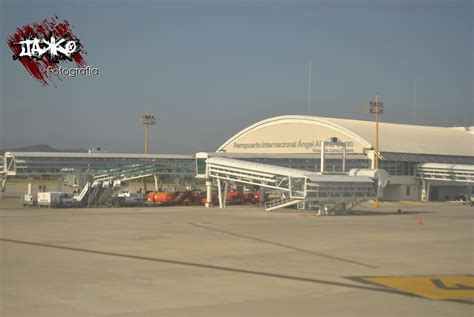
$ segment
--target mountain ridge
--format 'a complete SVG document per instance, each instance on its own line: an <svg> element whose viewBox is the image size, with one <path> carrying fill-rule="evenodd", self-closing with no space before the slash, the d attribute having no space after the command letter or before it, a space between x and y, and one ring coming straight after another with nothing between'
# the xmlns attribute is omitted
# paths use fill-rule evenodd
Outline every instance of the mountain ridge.
<svg viewBox="0 0 474 317"><path fill-rule="evenodd" d="M34 144L36 145L31 145L27 146L19 147L4 149L0 149L0 155L4 155L5 152L75 152L84 153L88 151L85 149L58 149L51 146L47 144Z"/></svg>

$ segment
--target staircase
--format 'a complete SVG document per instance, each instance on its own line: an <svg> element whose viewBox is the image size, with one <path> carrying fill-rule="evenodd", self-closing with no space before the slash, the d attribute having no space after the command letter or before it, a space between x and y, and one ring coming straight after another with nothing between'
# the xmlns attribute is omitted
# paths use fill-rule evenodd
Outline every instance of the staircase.
<svg viewBox="0 0 474 317"><path fill-rule="evenodd" d="M93 189L89 196L87 200L87 207L94 206L92 205L97 205L97 201L101 194L104 192L105 188L102 187L100 183L97 187L93 188Z"/></svg>
<svg viewBox="0 0 474 317"><path fill-rule="evenodd" d="M6 189L6 186L7 176L0 172L0 193L4 193Z"/></svg>
<svg viewBox="0 0 474 317"><path fill-rule="evenodd" d="M287 197L284 197L276 199L266 202L265 205L266 211L270 211L294 205L299 203L303 201L302 199L294 199Z"/></svg>
<svg viewBox="0 0 474 317"><path fill-rule="evenodd" d="M113 188L105 188L103 192L96 201L96 204L101 206L104 205L110 204L111 202L112 197L115 192L115 189Z"/></svg>
<svg viewBox="0 0 474 317"><path fill-rule="evenodd" d="M85 186L83 188L79 194L73 197L78 203L82 204L88 196L91 185L90 181L89 183L88 181Z"/></svg>

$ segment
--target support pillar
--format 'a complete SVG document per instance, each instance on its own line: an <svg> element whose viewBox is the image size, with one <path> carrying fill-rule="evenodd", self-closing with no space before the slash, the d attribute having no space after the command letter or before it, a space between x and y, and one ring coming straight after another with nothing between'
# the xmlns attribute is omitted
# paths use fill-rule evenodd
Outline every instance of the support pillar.
<svg viewBox="0 0 474 317"><path fill-rule="evenodd" d="M0 195L1 199L4 199L5 194L6 190L7 176L8 175L4 175L4 177L2 178L0 178L1 183L0 186L1 186Z"/></svg>
<svg viewBox="0 0 474 317"><path fill-rule="evenodd" d="M369 151L367 154L370 160L370 167L371 169L375 169L375 156L374 151Z"/></svg>
<svg viewBox="0 0 474 317"><path fill-rule="evenodd" d="M430 187L431 183L428 181L427 180L427 185L426 198L426 202L429 202L430 196L430 191L431 185Z"/></svg>
<svg viewBox="0 0 474 317"><path fill-rule="evenodd" d="M325 155L325 142L324 140L321 144L321 150L320 167L320 172L323 173L324 173Z"/></svg>
<svg viewBox="0 0 474 317"><path fill-rule="evenodd" d="M265 189L262 187L260 187L259 194L260 192L259 199L259 206L265 206Z"/></svg>
<svg viewBox="0 0 474 317"><path fill-rule="evenodd" d="M422 180L421 196L421 200L425 202L429 202L430 186L430 182L426 180Z"/></svg>
<svg viewBox="0 0 474 317"><path fill-rule="evenodd" d="M22 196L22 201L24 206L33 206L33 202L32 187L33 177L27 177L27 193L23 195Z"/></svg>
<svg viewBox="0 0 474 317"><path fill-rule="evenodd" d="M344 143L343 147L343 151L342 164L342 173L345 173L346 171L346 146Z"/></svg>
<svg viewBox="0 0 474 317"><path fill-rule="evenodd" d="M154 178L155 191L158 191L158 187L159 175L155 174L154 175L153 174Z"/></svg>
<svg viewBox="0 0 474 317"><path fill-rule="evenodd" d="M218 195L219 204L219 208L223 208L222 189L221 182L220 178L217 178Z"/></svg>
<svg viewBox="0 0 474 317"><path fill-rule="evenodd" d="M57 192L61 192L62 190L62 178L61 176L57 176L56 181L56 190Z"/></svg>
<svg viewBox="0 0 474 317"><path fill-rule="evenodd" d="M228 188L228 183L226 182L224 182L224 186L223 201L223 206L225 209L226 205L226 200Z"/></svg>
<svg viewBox="0 0 474 317"><path fill-rule="evenodd" d="M27 180L28 181L27 188L27 195L31 196L32 194L32 183L33 179L30 177L28 177Z"/></svg>
<svg viewBox="0 0 474 317"><path fill-rule="evenodd" d="M212 182L210 181L206 181L206 200L205 207L208 208L211 206L212 200L211 196L212 192Z"/></svg>
<svg viewBox="0 0 474 317"><path fill-rule="evenodd" d="M424 202L426 198L426 181L424 180L421 181L420 200Z"/></svg>
<svg viewBox="0 0 474 317"><path fill-rule="evenodd" d="M474 202L473 201L471 197L472 197L473 193L473 186L470 184L468 184L468 194L467 201L465 202L470 203Z"/></svg>

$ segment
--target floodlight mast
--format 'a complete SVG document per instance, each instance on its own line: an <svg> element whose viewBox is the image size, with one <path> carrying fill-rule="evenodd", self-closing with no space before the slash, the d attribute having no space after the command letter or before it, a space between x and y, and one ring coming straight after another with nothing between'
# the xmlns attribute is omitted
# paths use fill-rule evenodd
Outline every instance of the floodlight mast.
<svg viewBox="0 0 474 317"><path fill-rule="evenodd" d="M376 119L375 140L374 166L375 169L379 169L379 160L380 156L379 145L379 114L383 114L384 110L383 102L379 102L379 97L377 93L376 95L375 102L369 100L369 104L367 106L367 112L370 113L375 114ZM377 209L380 205L378 198L376 198L375 205Z"/></svg>
<svg viewBox="0 0 474 317"><path fill-rule="evenodd" d="M156 125L156 120L154 116L148 113L150 112L148 110L147 113L142 115L141 118L140 123L145 126L145 135L144 150L144 154L148 154L149 126L152 125ZM144 193L146 193L147 187L146 189L147 185L146 178L144 178Z"/></svg>

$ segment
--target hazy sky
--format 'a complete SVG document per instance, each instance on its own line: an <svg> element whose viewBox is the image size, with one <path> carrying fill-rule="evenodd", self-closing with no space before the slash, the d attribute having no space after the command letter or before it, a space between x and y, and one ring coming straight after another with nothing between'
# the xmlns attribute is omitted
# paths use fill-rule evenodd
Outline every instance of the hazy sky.
<svg viewBox="0 0 474 317"><path fill-rule="evenodd" d="M143 152L143 131L139 116L148 109L158 117L158 126L152 127L150 135L150 153L189 153L201 150L213 151L236 132L261 119L284 114L307 114L308 66L312 59L312 82L311 115L360 119L373 119L362 111L369 98L379 92L386 108L382 120L391 122L414 123L433 125L473 125L473 1L382 1L251 1L237 0L215 1L13 1L0 0L1 61L0 148L46 143L59 148L88 148L99 145L105 150L121 152ZM74 32L86 48L86 64L99 68L99 76L66 78L55 86L45 87L31 77L18 61L13 60L5 39L19 26L55 16L66 19L75 27ZM413 117L413 89L416 85L416 118Z"/></svg>

